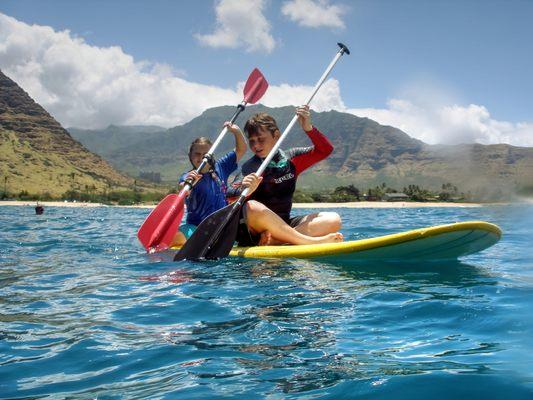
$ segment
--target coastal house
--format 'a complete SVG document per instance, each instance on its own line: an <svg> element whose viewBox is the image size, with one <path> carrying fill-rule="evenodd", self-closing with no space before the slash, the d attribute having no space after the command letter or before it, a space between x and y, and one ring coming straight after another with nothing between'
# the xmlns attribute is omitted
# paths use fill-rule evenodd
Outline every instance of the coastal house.
<svg viewBox="0 0 533 400"><path fill-rule="evenodd" d="M410 199L411 198L407 195L403 193L385 193L382 198L383 201L393 202L394 201L409 201Z"/></svg>

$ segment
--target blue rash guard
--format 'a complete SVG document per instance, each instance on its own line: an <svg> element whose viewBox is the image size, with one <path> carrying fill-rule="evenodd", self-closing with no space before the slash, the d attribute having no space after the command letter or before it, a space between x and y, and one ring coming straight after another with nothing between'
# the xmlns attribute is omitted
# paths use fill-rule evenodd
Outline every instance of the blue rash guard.
<svg viewBox="0 0 533 400"><path fill-rule="evenodd" d="M235 151L231 151L215 162L214 170L203 174L202 177L194 187L190 194L186 199L187 213L186 224L198 225L209 215L227 205L226 196L227 181L230 174L237 169L237 157ZM180 183L185 181L188 172L180 176Z"/></svg>

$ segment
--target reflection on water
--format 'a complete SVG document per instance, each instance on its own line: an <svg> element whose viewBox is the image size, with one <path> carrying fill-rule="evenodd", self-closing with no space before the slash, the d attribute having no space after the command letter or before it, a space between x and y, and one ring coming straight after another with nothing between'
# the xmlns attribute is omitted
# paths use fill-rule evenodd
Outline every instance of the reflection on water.
<svg viewBox="0 0 533 400"><path fill-rule="evenodd" d="M24 213L24 208L0 207L0 223L14 227L0 238L0 397L111 398L273 397L392 398L464 398L529 398L533 375L530 362L532 325L530 316L532 285L528 285L532 261L523 255L530 248L525 238L532 228L520 226L517 212L491 208L432 210L341 210L347 235L369 236L466 219L483 219L500 224L506 233L512 225L521 235L507 234L499 245L456 263L370 263L348 266L298 260L232 260L173 263L171 253L147 255L135 243L135 230L145 217L142 210L116 209L47 209L46 220Z"/></svg>

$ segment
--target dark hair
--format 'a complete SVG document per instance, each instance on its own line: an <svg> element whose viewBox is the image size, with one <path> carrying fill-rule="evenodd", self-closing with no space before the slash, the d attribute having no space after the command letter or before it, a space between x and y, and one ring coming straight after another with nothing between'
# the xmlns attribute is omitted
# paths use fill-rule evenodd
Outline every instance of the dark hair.
<svg viewBox="0 0 533 400"><path fill-rule="evenodd" d="M189 157L191 154L194 146L198 144L202 145L206 144L211 146L212 144L212 142L206 137L199 137L192 142L189 149Z"/></svg>
<svg viewBox="0 0 533 400"><path fill-rule="evenodd" d="M275 120L273 117L266 113L257 113L248 119L244 127L244 131L246 132L248 138L257 135L261 126L266 129L274 136L275 132L279 129Z"/></svg>

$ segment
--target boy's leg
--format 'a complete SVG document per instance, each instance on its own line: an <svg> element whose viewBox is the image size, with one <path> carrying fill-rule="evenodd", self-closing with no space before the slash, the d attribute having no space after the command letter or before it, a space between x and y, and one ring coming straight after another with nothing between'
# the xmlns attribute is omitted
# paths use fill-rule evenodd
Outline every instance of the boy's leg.
<svg viewBox="0 0 533 400"><path fill-rule="evenodd" d="M334 212L320 212L311 214L303 216L295 225L290 224L299 232L305 235L317 237L337 232L341 229L341 219L338 213Z"/></svg>
<svg viewBox="0 0 533 400"><path fill-rule="evenodd" d="M273 239L281 243L298 244L309 244L335 242L343 241L342 234L330 232L324 235L310 236L302 233L290 226L271 210L261 203L252 200L245 203L248 227L252 233L257 234L267 231L270 233Z"/></svg>
<svg viewBox="0 0 533 400"><path fill-rule="evenodd" d="M173 239L170 245L170 247L176 247L181 246L186 242L186 238L184 234L180 231L178 230Z"/></svg>
<svg viewBox="0 0 533 400"><path fill-rule="evenodd" d="M189 239L196 229L196 225L188 224L182 224L179 228L170 245L170 247L174 247L181 246L185 243L187 239Z"/></svg>

